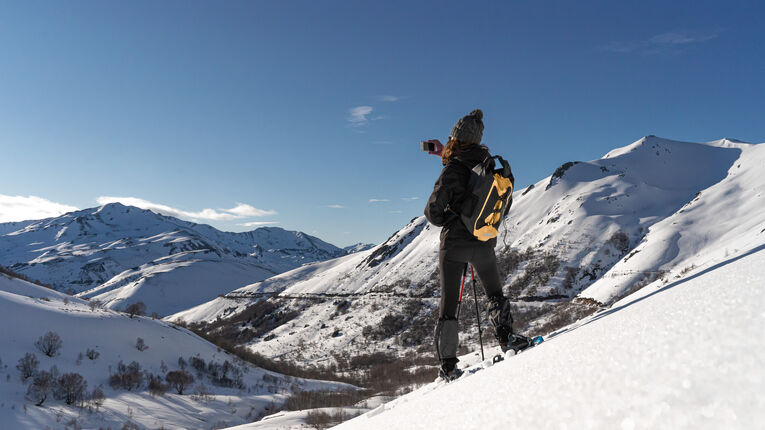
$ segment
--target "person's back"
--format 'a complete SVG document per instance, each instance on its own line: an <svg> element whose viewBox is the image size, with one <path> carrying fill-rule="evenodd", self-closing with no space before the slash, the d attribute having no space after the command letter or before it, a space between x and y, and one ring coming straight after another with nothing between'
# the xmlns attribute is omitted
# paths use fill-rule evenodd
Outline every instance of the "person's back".
<svg viewBox="0 0 765 430"><path fill-rule="evenodd" d="M459 215L472 209L468 191L468 183L470 175L470 169L490 156L489 149L485 146L477 144L469 144L462 147L457 146L453 154L447 162L439 180L436 184L426 207L425 213L426 217L432 224L443 227L441 234L441 248L460 246L474 246L482 243L494 247L496 243L496 239L485 242L481 242L471 233L460 219Z"/></svg>
<svg viewBox="0 0 765 430"><path fill-rule="evenodd" d="M477 109L458 121L451 132L449 141L441 154L444 167L425 208L425 215L432 224L442 227L439 260L441 291L438 321L435 328L434 338L437 356L441 363L440 375L448 381L457 377L462 373L456 366L458 360L456 356L458 341L457 308L458 310L460 278L466 274L467 265L472 263L490 300L489 317L494 326L498 341L503 350L510 344L526 339L512 334L512 320L509 303L503 294L501 281L494 251L496 238L484 242L477 239L462 222L459 215L471 209L467 191L471 168L490 156L488 148L480 144L483 131L482 112Z"/></svg>

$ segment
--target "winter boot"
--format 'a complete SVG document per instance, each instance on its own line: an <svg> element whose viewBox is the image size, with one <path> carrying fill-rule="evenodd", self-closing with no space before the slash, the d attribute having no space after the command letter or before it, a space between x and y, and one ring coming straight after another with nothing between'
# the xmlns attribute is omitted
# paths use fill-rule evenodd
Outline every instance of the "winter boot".
<svg viewBox="0 0 765 430"><path fill-rule="evenodd" d="M456 359L449 360L442 361L442 365L439 371L439 377L447 382L450 382L459 378L464 372L457 367L456 364L458 360Z"/></svg>
<svg viewBox="0 0 765 430"><path fill-rule="evenodd" d="M516 354L532 346L532 342L531 339L523 335L510 333L508 336L507 342L505 346L500 345L504 353L509 350L513 350Z"/></svg>
<svg viewBox="0 0 765 430"><path fill-rule="evenodd" d="M496 338L504 353L508 348L509 337L512 333L512 326L513 320L510 311L510 302L503 296L492 296L490 299L490 303L488 309L489 318L495 329Z"/></svg>

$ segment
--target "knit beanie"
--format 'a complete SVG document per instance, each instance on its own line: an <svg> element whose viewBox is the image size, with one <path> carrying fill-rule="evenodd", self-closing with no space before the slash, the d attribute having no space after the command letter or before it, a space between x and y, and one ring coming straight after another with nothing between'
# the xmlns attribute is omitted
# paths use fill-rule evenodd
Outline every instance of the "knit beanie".
<svg viewBox="0 0 765 430"><path fill-rule="evenodd" d="M483 114L480 109L474 109L471 113L457 121L450 133L450 137L462 142L479 144L481 140L484 126L482 120Z"/></svg>

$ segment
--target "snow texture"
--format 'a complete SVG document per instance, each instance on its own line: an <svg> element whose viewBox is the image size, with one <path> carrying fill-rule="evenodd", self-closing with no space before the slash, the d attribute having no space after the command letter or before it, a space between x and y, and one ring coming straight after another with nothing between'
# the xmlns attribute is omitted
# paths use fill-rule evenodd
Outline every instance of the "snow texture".
<svg viewBox="0 0 765 430"><path fill-rule="evenodd" d="M658 281L614 305L611 309L595 315L551 337L541 345L451 384L431 384L337 427L341 429L431 429L435 428L486 429L750 429L761 428L765 419L765 339L762 329L765 325L765 246L761 245L665 285Z"/></svg>
<svg viewBox="0 0 765 430"><path fill-rule="evenodd" d="M350 388L346 384L299 379L264 370L242 362L188 331L161 321L142 317L133 318L105 309L91 309L85 301L5 275L0 274L0 320L4 329L0 341L0 421L2 429L29 429L62 428L73 419L84 428L121 428L128 419L143 428L163 427L170 429L210 428L219 423L238 424L252 421L260 414L269 414L272 403L279 406L293 390L332 390ZM171 370L179 370L178 357L197 357L206 361L231 362L243 370L244 389L218 387L207 378L194 374L196 381L182 396L171 390L163 396L152 397L145 388L136 391L114 390L108 384L109 375L121 360L126 365L135 360L148 372L164 376L163 363ZM30 381L22 382L15 365L25 353L34 353L40 362L38 370L47 370L55 365L61 374L72 372L80 373L88 383L88 390L101 385L107 400L97 413L73 407L51 397L39 408L24 397ZM34 342L48 331L55 331L64 342L59 356L47 357L34 347ZM191 395L198 384L204 384L212 395L207 401L194 400ZM88 349L95 349L100 355L94 361L86 357L77 358ZM140 352L135 345L139 336L149 348Z"/></svg>

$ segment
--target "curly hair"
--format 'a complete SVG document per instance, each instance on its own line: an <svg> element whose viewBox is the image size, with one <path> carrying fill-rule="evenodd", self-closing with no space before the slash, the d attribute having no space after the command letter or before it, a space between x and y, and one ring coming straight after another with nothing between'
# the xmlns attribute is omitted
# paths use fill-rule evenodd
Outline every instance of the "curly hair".
<svg viewBox="0 0 765 430"><path fill-rule="evenodd" d="M475 144L462 142L452 137L450 137L442 152L441 156L443 165L447 165L456 152L457 152Z"/></svg>

